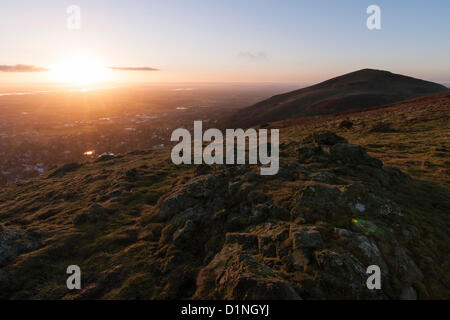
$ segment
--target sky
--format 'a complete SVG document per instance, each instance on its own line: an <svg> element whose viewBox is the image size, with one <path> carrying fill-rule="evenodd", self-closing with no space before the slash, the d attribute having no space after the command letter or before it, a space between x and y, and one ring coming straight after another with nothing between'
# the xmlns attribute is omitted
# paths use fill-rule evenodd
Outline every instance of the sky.
<svg viewBox="0 0 450 320"><path fill-rule="evenodd" d="M363 68L382 69L442 83L450 83L450 0L419 1L415 0L337 0L333 1L294 0L273 1L259 0L156 0L70 0L11 1L0 0L0 67L22 64L51 69L71 61L72 56L84 56L100 65L124 68L136 68L140 70L110 70L106 80L122 82L286 82L313 83ZM0 72L0 85L15 82L57 81L52 72ZM369 30L366 25L368 5L377 4L381 10L381 30ZM69 15L66 11L71 4L80 7L80 29L70 31L66 26ZM145 70L141 68L153 68L158 70Z"/></svg>

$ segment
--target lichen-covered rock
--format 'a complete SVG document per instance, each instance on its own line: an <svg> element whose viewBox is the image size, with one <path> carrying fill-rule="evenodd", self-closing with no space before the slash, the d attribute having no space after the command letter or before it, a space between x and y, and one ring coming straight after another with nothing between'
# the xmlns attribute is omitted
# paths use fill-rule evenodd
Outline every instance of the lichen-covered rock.
<svg viewBox="0 0 450 320"><path fill-rule="evenodd" d="M371 298L382 297L380 290L368 290L366 284L367 276L366 269L360 261L352 254L346 251L341 252L326 249L315 252L315 258L320 270L319 276L320 278L319 283L322 291L330 298L341 299L345 297L349 299L367 299Z"/></svg>
<svg viewBox="0 0 450 320"><path fill-rule="evenodd" d="M337 202L341 192L336 188L318 184L313 185L308 185L300 190L297 195L293 213L294 215L293 219L300 214L309 221L312 221L328 217L333 216L335 212Z"/></svg>
<svg viewBox="0 0 450 320"><path fill-rule="evenodd" d="M346 229L336 228L335 231L336 234L342 242L342 244L363 262L367 266L371 265L375 265L379 266L384 277L385 277L389 274L389 270L387 265L384 260L378 247L375 241L371 240L367 236L356 233Z"/></svg>
<svg viewBox="0 0 450 320"><path fill-rule="evenodd" d="M171 196L162 202L160 206L159 214L158 215L158 219L162 221L166 221L170 219L175 215L189 208L194 206L196 203L195 198L191 197L186 193L181 192Z"/></svg>
<svg viewBox="0 0 450 320"><path fill-rule="evenodd" d="M392 251L390 259L388 261L389 266L395 273L399 275L401 281L405 284L409 285L422 282L424 277L422 272L416 264L409 255L406 249L402 247L395 247Z"/></svg>
<svg viewBox="0 0 450 320"><path fill-rule="evenodd" d="M270 268L260 263L251 255L241 251L238 247L225 246L214 258L208 265L199 272L197 279L197 289L194 295L194 299L259 300L269 300L273 299L292 300L297 300L301 299L298 294L291 285L277 277Z"/></svg>

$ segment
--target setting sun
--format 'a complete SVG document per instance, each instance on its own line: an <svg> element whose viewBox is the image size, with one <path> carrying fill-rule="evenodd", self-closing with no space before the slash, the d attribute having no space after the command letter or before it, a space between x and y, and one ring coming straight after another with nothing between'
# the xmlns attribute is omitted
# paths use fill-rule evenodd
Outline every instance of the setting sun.
<svg viewBox="0 0 450 320"><path fill-rule="evenodd" d="M90 84L112 80L112 73L102 62L95 58L82 54L76 54L62 61L62 63L55 65L52 69L52 77L54 81L72 84Z"/></svg>

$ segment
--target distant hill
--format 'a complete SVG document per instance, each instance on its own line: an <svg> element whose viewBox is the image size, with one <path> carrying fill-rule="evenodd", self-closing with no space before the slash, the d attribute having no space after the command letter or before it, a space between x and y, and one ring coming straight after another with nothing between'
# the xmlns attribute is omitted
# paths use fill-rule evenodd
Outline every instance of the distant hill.
<svg viewBox="0 0 450 320"><path fill-rule="evenodd" d="M236 127L246 127L281 120L317 115L336 114L351 111L360 111L371 107L384 105L448 90L445 86L439 84L385 71L369 69L363 69L334 78L315 85L283 94L277 95L246 108L240 110L230 118L230 122Z"/></svg>

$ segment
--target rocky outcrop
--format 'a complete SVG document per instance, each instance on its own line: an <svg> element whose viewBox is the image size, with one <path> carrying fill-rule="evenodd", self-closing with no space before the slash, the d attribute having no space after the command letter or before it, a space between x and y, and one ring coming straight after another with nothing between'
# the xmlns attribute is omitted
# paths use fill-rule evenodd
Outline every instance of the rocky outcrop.
<svg viewBox="0 0 450 320"><path fill-rule="evenodd" d="M15 259L20 255L27 252L32 251L36 249L40 246L41 242L40 235L38 232L30 232L15 228L9 228L0 225L0 268L4 266Z"/></svg>
<svg viewBox="0 0 450 320"><path fill-rule="evenodd" d="M200 271L197 280L197 289L194 298L199 299L258 300L256 299L267 300L279 299L288 300L299 300L301 298L290 284L276 276L269 267L257 261L254 256L243 251L239 245L225 245L222 249L207 266Z"/></svg>
<svg viewBox="0 0 450 320"><path fill-rule="evenodd" d="M446 293L446 281L438 277L450 264L440 248L425 235L430 226L421 215L429 214L411 203L410 193L420 194L421 189L412 184L405 190L405 182L411 182L409 177L397 169L384 168L381 162L367 154L364 149L329 131L320 131L286 145L287 155L281 157L279 174L272 177L260 176L258 166L201 166L172 175L165 173L162 178L149 169L147 173L134 163L125 169L121 169L109 192L91 198L90 205L84 198L81 205L72 207L54 227L57 231L70 230L72 236L57 243L32 263L41 264L40 259L56 259L60 253L65 262L71 254L81 252L87 259L88 286L74 298L107 298L210 299L418 299L431 297L436 288ZM0 227L0 268L13 275L27 266L11 266L20 256L41 247L40 238L24 228ZM378 265L381 271L381 290L367 289L367 267ZM9 298L12 288L19 291L22 283L18 281L14 287L0 277L0 291ZM40 211L35 216L47 217L46 224L60 213L55 209L51 216ZM97 184L95 190L105 190L103 180L91 180ZM27 225L27 216L12 221ZM61 197L70 202L83 196L75 197ZM106 165L101 160L94 165ZM52 192L44 197L56 196ZM3 217L13 214L6 211ZM428 219L440 218L428 215Z"/></svg>

